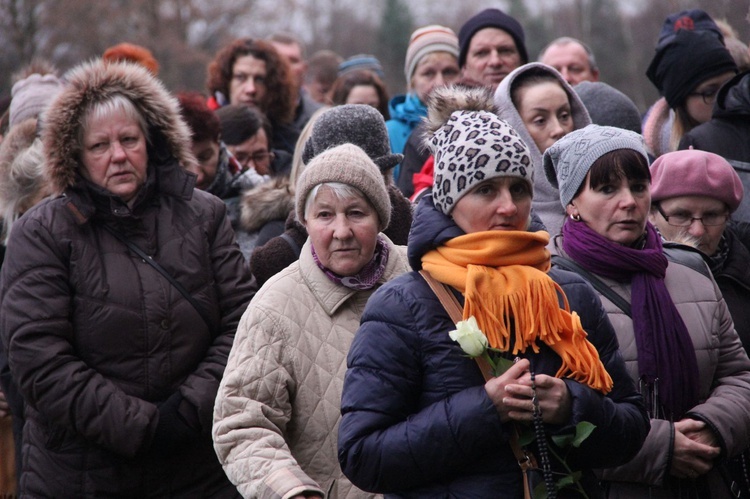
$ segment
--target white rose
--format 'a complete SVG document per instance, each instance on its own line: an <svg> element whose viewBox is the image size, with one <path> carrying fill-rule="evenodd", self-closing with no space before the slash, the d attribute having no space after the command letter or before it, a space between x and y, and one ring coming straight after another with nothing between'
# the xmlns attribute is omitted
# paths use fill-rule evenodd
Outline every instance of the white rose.
<svg viewBox="0 0 750 499"><path fill-rule="evenodd" d="M457 329L449 332L450 339L458 342L463 351L471 357L476 357L481 355L486 349L488 345L487 339L480 329L474 316L471 316L468 320L461 321L456 324Z"/></svg>

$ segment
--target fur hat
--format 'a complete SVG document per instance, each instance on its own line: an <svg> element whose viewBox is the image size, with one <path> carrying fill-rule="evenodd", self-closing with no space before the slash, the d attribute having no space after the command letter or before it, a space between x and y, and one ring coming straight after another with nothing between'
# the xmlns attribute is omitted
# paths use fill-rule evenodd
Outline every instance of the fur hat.
<svg viewBox="0 0 750 499"><path fill-rule="evenodd" d="M123 96L131 101L147 123L151 137L149 142L158 144L159 150L176 158L182 166L190 170L197 162L191 150L191 133L188 126L180 116L178 100L165 88L164 84L142 66L130 63L106 62L100 59L80 64L68 72L65 77L66 85L46 111L42 135L49 176L56 191L61 192L76 183L76 173L80 167L79 155L80 145L80 130L85 115L92 105L110 100L115 95Z"/></svg>
<svg viewBox="0 0 750 499"><path fill-rule="evenodd" d="M496 28L507 32L514 39L516 47L521 57L522 64L528 63L528 55L525 43L525 37L523 28L516 19L495 8L490 8L482 11L471 18L461 27L458 35L460 48L458 61L459 67L463 68L466 62L467 55L471 40L477 31L486 28Z"/></svg>
<svg viewBox="0 0 750 499"><path fill-rule="evenodd" d="M723 157L709 152L692 149L687 149L665 154L656 159L650 168L652 178L651 183L651 198L653 202L680 196L705 196L724 202L729 208L730 212L734 212L739 206L743 197L743 185L738 175L733 168Z"/></svg>
<svg viewBox="0 0 750 499"><path fill-rule="evenodd" d="M296 209L297 219L304 224L304 210L308 195L313 188L321 183L336 182L357 188L372 205L378 214L380 231L384 230L390 222L391 210L391 204L383 177L377 167L362 149L353 144L342 144L323 152L312 159L296 183Z"/></svg>
<svg viewBox="0 0 750 499"><path fill-rule="evenodd" d="M383 174L387 172L403 160L403 154L392 154L387 129L382 115L372 106L360 104L347 104L326 109L314 123L311 134L305 144L302 156L303 163L307 164L316 156L330 148L346 143L351 143L361 148L378 167Z"/></svg>
<svg viewBox="0 0 750 499"><path fill-rule="evenodd" d="M433 153L435 162L434 170L433 199L436 208L445 215L449 215L459 200L478 183L495 177L516 177L525 180L533 193L533 167L528 147L509 124L498 117L493 111L494 107L492 97L483 89L472 89L450 86L436 89L430 99L427 122L429 138L427 142Z"/></svg>
<svg viewBox="0 0 750 499"><path fill-rule="evenodd" d="M569 204L584 181L594 162L607 153L621 149L631 149L642 155L648 164L648 157L641 135L624 129L593 124L569 133L556 142L546 150L543 157L545 174L550 183L559 190L560 200L563 208Z"/></svg>
<svg viewBox="0 0 750 499"><path fill-rule="evenodd" d="M12 98L9 109L9 128L29 118L38 118L41 113L47 108L52 101L62 90L63 84L58 77L53 74L47 74L43 75L34 73L15 83L12 88L11 93Z"/></svg>
<svg viewBox="0 0 750 499"><path fill-rule="evenodd" d="M626 95L615 88L603 82L596 82L584 81L573 87L585 106L593 123L604 126L613 126L629 130L641 134L641 118L639 110L633 101Z"/></svg>
<svg viewBox="0 0 750 499"><path fill-rule="evenodd" d="M405 60L405 73L407 84L410 84L414 72L420 60L426 55L437 52L447 52L458 58L459 52L458 39L454 31L447 27L439 25L429 25L418 29L413 32L410 38Z"/></svg>

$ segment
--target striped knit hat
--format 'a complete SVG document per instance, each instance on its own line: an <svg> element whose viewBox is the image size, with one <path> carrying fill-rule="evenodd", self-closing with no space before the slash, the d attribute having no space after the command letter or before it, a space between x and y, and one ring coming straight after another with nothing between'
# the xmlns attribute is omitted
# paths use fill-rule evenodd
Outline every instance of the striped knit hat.
<svg viewBox="0 0 750 499"><path fill-rule="evenodd" d="M407 83L409 83L419 61L425 56L431 53L438 52L446 52L451 54L458 58L459 51L458 42L458 38L454 31L447 27L439 25L427 25L416 30L412 33L406 55L405 64L405 74Z"/></svg>

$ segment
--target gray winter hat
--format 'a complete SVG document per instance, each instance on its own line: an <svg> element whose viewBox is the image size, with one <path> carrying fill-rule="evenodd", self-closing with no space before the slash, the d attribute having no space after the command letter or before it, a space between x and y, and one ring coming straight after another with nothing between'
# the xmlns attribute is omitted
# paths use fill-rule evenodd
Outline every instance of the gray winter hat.
<svg viewBox="0 0 750 499"><path fill-rule="evenodd" d="M436 208L444 214L449 215L461 197L468 193L475 185L488 179L499 177L515 177L523 179L528 183L531 192L533 188L533 167L528 147L509 124L493 113L485 111L455 111L441 128L435 131L430 141L435 161L434 169L433 200Z"/></svg>
<svg viewBox="0 0 750 499"><path fill-rule="evenodd" d="M323 112L313 125L312 133L305 144L302 156L302 161L307 164L316 156L330 148L347 143L353 144L361 148L378 167L382 173L386 173L402 161L404 155L391 153L390 142L384 119L380 112L371 106L360 104L349 104L337 106Z"/></svg>
<svg viewBox="0 0 750 499"><path fill-rule="evenodd" d="M629 130L641 134L641 118L639 110L633 101L626 95L615 88L603 82L597 82L583 81L573 87L588 111L593 123L603 126L613 126Z"/></svg>
<svg viewBox="0 0 750 499"><path fill-rule="evenodd" d="M545 151L543 158L545 174L550 183L559 190L560 198L563 208L569 204L584 181L593 163L606 153L621 149L630 149L642 155L648 164L648 157L642 136L634 132L619 128L591 124L566 135L556 142Z"/></svg>

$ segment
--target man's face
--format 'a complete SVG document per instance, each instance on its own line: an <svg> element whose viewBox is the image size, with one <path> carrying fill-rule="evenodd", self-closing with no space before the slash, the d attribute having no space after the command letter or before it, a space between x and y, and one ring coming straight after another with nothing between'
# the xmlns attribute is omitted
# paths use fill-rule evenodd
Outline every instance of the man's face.
<svg viewBox="0 0 750 499"><path fill-rule="evenodd" d="M595 82L599 80L599 74L598 70L592 70L587 52L584 47L578 43L572 42L560 45L556 44L549 47L545 52L540 62L553 67L558 70L566 81L571 85L575 85L583 81L590 81Z"/></svg>
<svg viewBox="0 0 750 499"><path fill-rule="evenodd" d="M268 92L266 79L267 73L266 62L249 55L241 56L236 59L232 69L232 75L229 86L229 96L230 104L239 104L252 105L257 107L265 113L267 91Z"/></svg>
<svg viewBox="0 0 750 499"><path fill-rule="evenodd" d="M288 62L295 86L299 88L304 80L304 76L307 69L307 64L303 59L300 46L296 43L288 44L277 42L272 42L274 46L281 56L285 58Z"/></svg>
<svg viewBox="0 0 750 499"><path fill-rule="evenodd" d="M522 64L521 56L511 35L503 30L489 27L481 29L474 34L470 41L463 70L463 76L485 84L494 90L504 77Z"/></svg>

